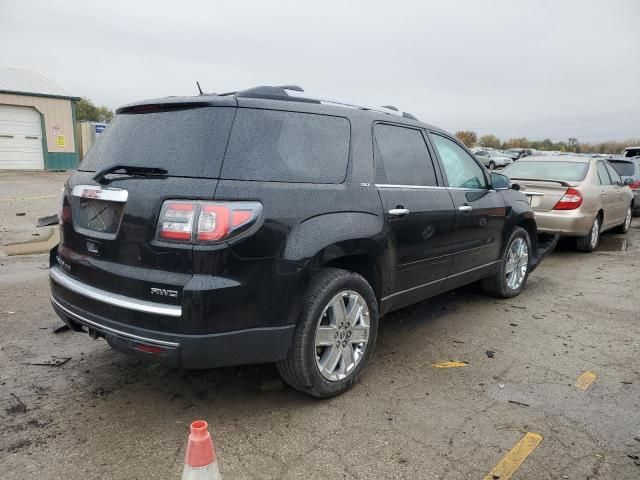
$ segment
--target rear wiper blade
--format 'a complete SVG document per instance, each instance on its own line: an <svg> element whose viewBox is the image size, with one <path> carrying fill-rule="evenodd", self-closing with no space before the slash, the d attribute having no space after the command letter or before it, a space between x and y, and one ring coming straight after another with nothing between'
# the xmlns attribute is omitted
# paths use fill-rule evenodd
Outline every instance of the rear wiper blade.
<svg viewBox="0 0 640 480"><path fill-rule="evenodd" d="M93 178L94 181L101 183L106 175L113 173L118 173L120 172L131 175L165 175L169 172L165 169L154 167L137 166L117 164L105 168L97 173Z"/></svg>

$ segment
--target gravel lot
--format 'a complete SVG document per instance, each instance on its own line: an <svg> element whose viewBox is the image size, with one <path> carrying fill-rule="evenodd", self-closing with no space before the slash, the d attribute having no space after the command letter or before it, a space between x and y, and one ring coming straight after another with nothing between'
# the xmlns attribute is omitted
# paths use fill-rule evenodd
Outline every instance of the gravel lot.
<svg viewBox="0 0 640 480"><path fill-rule="evenodd" d="M349 393L333 400L317 401L284 387L271 364L204 371L182 371L145 363L110 350L104 341L69 332L52 333L61 323L49 306L47 256L0 257L0 473L1 479L134 479L180 479L189 421L200 417L210 423L224 480L252 478L269 479L388 479L393 478L450 479L484 478L526 432L538 432L544 439L511 478L518 479L640 479L640 467L632 457L640 454L640 319L637 296L640 261L640 223L637 218L627 237L606 233L599 251L584 255L562 245L530 278L524 294L507 302L485 297L474 287L457 290L385 317L376 351L360 383ZM43 197L0 202L0 244L31 236L36 217L56 212L63 173L0 173L0 198ZM587 370L598 377L585 391L576 387L576 379ZM451 360L469 362L461 368L433 368L434 363ZM70 359L60 366L37 365L53 358Z"/></svg>

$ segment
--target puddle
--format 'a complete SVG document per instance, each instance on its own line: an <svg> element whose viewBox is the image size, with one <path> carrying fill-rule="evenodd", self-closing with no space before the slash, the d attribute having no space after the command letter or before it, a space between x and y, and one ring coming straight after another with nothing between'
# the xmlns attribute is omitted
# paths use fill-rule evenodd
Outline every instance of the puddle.
<svg viewBox="0 0 640 480"><path fill-rule="evenodd" d="M627 251L630 245L629 244L630 242L625 238L605 236L602 236L597 250L600 251Z"/></svg>

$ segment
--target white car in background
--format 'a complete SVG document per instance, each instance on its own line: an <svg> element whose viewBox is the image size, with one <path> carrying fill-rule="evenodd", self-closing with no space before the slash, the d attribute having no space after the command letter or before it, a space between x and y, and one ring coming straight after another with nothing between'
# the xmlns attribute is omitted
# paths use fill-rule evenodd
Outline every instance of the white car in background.
<svg viewBox="0 0 640 480"><path fill-rule="evenodd" d="M475 157L486 167L490 170L493 170L497 168L503 168L514 162L511 158L500 152L495 150L479 150L474 153Z"/></svg>

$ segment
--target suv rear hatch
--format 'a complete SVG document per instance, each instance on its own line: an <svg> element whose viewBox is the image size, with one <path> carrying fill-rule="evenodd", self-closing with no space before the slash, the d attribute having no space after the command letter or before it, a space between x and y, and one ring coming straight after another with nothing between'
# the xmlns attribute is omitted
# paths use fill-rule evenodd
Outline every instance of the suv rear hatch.
<svg viewBox="0 0 640 480"><path fill-rule="evenodd" d="M58 263L58 272L80 283L108 292L145 301L173 305L180 305L183 288L194 274L193 244L162 241L157 236L158 220L163 203L168 199L213 199L235 110L235 99L215 99L210 101L184 102L177 101L135 105L118 110L118 114L87 155L65 186L61 223L61 242L54 263ZM54 285L54 291L72 304L89 312L144 326L148 323L139 312L114 311L111 305L93 303L85 296L77 295ZM154 323L157 328L165 325Z"/></svg>

